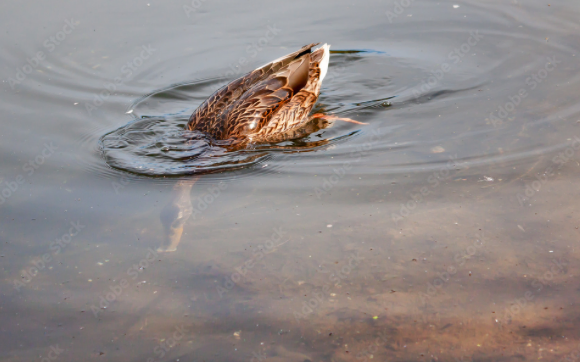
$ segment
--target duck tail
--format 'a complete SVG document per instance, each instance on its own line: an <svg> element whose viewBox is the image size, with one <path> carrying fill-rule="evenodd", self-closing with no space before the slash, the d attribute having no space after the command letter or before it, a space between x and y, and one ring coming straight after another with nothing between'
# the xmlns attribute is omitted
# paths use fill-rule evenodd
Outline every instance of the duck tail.
<svg viewBox="0 0 580 362"><path fill-rule="evenodd" d="M330 50L330 45L325 43L325 44L320 47L319 49L324 49L323 52L324 52L321 60L319 64L320 70L320 82L322 82L325 77L327 73L328 69L330 55L329 48Z"/></svg>

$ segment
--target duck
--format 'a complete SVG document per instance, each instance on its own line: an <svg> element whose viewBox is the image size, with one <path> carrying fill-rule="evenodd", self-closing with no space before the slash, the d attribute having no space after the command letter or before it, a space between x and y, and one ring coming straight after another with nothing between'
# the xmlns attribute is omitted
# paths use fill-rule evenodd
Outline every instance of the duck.
<svg viewBox="0 0 580 362"><path fill-rule="evenodd" d="M309 115L318 99L323 81L328 72L330 56L330 45L326 43L315 49L321 43L311 43L294 52L277 59L250 72L220 88L199 106L190 117L186 128L191 131L201 131L220 141L230 145L240 145L279 142L303 136L310 120L319 119L325 120L330 125L335 119L358 124L367 124L350 119L319 113Z"/></svg>
<svg viewBox="0 0 580 362"><path fill-rule="evenodd" d="M186 130L204 132L222 145L240 147L258 143L275 143L303 137L322 128L330 127L337 120L360 124L367 124L350 119L321 113L310 114L320 94L322 82L329 71L330 45L326 44L314 49L320 43L312 43L256 69L222 87L209 96L191 115L186 126ZM165 231L162 245L156 250L160 252L175 252L181 240L186 223L193 211L190 195L193 184L201 177L197 175L190 179L177 182L174 187L169 201L161 212L160 219Z"/></svg>

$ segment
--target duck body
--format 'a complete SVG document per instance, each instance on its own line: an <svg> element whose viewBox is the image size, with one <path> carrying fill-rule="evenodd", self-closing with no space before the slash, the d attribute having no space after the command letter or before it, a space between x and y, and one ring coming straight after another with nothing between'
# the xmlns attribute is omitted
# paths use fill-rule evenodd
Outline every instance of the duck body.
<svg viewBox="0 0 580 362"><path fill-rule="evenodd" d="M227 140L234 144L247 143L277 142L294 137L302 132L298 131L310 121L308 117L320 93L321 84L327 72L329 60L329 45L325 44L313 51L312 48L319 44L309 44L294 52L254 70L222 87L209 97L191 116L187 125L187 129L205 132L217 140Z"/></svg>

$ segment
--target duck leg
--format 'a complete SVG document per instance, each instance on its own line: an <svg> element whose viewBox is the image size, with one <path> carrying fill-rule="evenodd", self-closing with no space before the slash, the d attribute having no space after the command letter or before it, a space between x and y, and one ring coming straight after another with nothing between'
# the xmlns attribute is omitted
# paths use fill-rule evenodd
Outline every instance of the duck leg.
<svg viewBox="0 0 580 362"><path fill-rule="evenodd" d="M348 118L343 118L333 115L325 115L321 113L317 113L313 115L312 114L312 118L320 118L329 121L333 121L338 120L356 124L363 125L368 125L368 123L361 122Z"/></svg>

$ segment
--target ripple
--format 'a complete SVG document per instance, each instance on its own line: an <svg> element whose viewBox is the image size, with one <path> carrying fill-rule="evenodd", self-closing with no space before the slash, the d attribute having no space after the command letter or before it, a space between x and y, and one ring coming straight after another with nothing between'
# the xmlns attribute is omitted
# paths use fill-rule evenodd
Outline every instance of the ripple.
<svg viewBox="0 0 580 362"><path fill-rule="evenodd" d="M135 119L129 123L99 138L98 147L106 163L113 168L140 175L156 177L163 176L179 176L195 174L220 172L250 167L264 162L280 152L289 154L314 151L323 149L357 134L357 130L341 133L325 132L312 121L313 126L311 134L301 138L277 143L252 145L240 150L229 150L220 142L201 132L187 130L186 126L191 112L224 82L222 78L211 78L171 86L149 94L137 100L128 111ZM357 107L363 109L385 103L384 99L365 102ZM358 106L340 111L345 114ZM263 167L255 169L259 172L269 172L273 169L261 171ZM325 107L319 104L315 111Z"/></svg>

